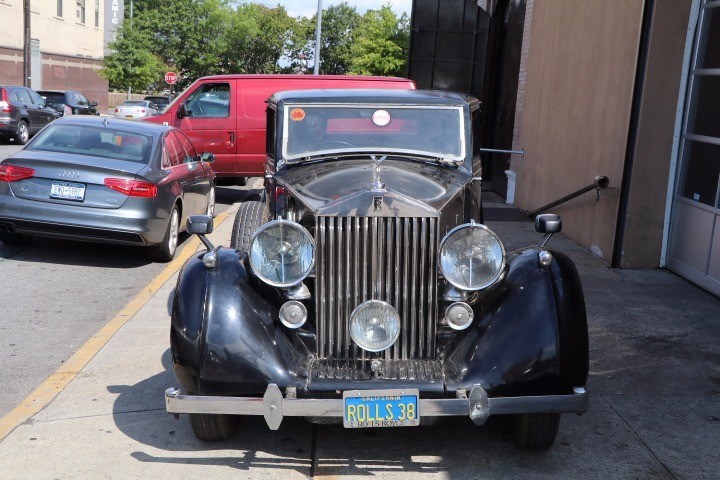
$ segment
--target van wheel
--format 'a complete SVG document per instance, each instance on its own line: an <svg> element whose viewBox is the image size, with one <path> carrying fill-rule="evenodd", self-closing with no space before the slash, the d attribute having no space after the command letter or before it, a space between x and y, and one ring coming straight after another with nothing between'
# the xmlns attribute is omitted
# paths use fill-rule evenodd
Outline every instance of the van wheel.
<svg viewBox="0 0 720 480"><path fill-rule="evenodd" d="M236 432L238 417L231 415L207 414L189 414L191 427L194 435L201 440L211 442L216 442L229 439Z"/></svg>
<svg viewBox="0 0 720 480"><path fill-rule="evenodd" d="M521 447L531 449L549 449L554 443L558 433L561 413L527 413L515 415L515 426L514 437L517 444Z"/></svg>
<svg viewBox="0 0 720 480"><path fill-rule="evenodd" d="M15 139L16 143L21 144L19 145L24 145L28 142L29 138L29 129L27 123L23 120L21 120L18 125L17 134L16 132Z"/></svg>
<svg viewBox="0 0 720 480"><path fill-rule="evenodd" d="M268 221L270 216L266 204L255 201L247 201L240 205L235 218L231 238L231 248L233 248L247 254L250 247L250 243L255 232L260 226Z"/></svg>

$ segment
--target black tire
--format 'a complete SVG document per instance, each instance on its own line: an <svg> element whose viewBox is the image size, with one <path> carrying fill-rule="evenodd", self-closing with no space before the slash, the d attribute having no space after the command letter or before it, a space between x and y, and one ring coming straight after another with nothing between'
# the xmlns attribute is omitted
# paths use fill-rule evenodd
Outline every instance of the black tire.
<svg viewBox="0 0 720 480"><path fill-rule="evenodd" d="M248 201L241 204L237 212L233 226L231 240L231 247L242 252L247 253L250 247L250 243L255 232L261 225L269 221L269 213L266 204L255 201Z"/></svg>
<svg viewBox="0 0 720 480"><path fill-rule="evenodd" d="M25 145L29 139L29 130L27 122L24 120L19 120L18 127L16 135L14 137L16 143L21 145Z"/></svg>
<svg viewBox="0 0 720 480"><path fill-rule="evenodd" d="M30 242L32 238L32 236L12 232L0 231L0 241L7 245L24 245Z"/></svg>
<svg viewBox="0 0 720 480"><path fill-rule="evenodd" d="M236 432L238 417L230 415L208 414L189 414L191 427L194 435L200 440L210 442L216 442L229 439Z"/></svg>
<svg viewBox="0 0 720 480"><path fill-rule="evenodd" d="M174 257L177 249L179 234L180 214L177 206L173 206L164 237L161 243L149 247L148 254L153 261L164 263L170 262Z"/></svg>
<svg viewBox="0 0 720 480"><path fill-rule="evenodd" d="M520 414L515 416L515 426L514 437L517 444L521 447L531 449L549 449L554 443L558 433L561 413L528 413L526 414Z"/></svg>

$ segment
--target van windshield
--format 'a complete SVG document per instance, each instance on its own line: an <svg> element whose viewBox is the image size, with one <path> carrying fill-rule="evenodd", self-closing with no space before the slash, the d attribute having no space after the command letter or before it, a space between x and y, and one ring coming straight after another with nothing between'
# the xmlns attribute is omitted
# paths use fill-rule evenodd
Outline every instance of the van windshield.
<svg viewBox="0 0 720 480"><path fill-rule="evenodd" d="M304 159L333 152L352 153L392 153L427 156L461 164L465 156L465 128L462 106L424 106L346 105L285 105L283 136L283 156L288 161Z"/></svg>

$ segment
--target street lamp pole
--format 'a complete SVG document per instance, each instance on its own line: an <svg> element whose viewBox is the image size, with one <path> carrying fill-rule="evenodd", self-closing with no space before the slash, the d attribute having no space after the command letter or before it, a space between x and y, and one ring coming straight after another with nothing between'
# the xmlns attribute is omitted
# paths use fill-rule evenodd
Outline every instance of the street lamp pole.
<svg viewBox="0 0 720 480"><path fill-rule="evenodd" d="M316 29L316 41L315 52L314 73L315 75L319 74L320 62L321 62L320 55L321 28L322 20L322 0L318 0L317 24Z"/></svg>
<svg viewBox="0 0 720 480"><path fill-rule="evenodd" d="M23 85L27 87L31 87L31 38L30 15L30 0L24 0L23 7L23 81Z"/></svg>

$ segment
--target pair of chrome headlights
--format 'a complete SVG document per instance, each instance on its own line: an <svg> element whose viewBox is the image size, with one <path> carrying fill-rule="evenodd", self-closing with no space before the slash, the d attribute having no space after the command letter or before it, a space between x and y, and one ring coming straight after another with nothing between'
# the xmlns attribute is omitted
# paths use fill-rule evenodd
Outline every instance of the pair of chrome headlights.
<svg viewBox="0 0 720 480"><path fill-rule="evenodd" d="M439 265L442 274L450 284L462 290L473 291L484 289L494 283L500 276L505 264L505 250L498 236L484 225L472 222L456 227L446 234L441 243ZM314 262L314 242L310 233L298 223L282 219L269 222L261 226L253 237L249 252L250 265L257 276L266 283L272 286L287 288L300 284L311 272Z"/></svg>

